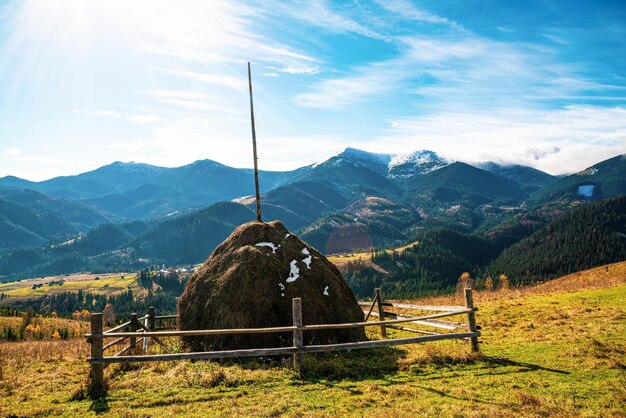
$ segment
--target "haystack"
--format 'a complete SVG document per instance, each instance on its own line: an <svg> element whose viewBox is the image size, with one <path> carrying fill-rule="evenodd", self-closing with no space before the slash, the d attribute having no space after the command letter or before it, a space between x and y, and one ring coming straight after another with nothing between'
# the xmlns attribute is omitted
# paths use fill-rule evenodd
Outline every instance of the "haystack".
<svg viewBox="0 0 626 418"><path fill-rule="evenodd" d="M275 221L270 223L252 222L240 226L223 242L217 247L200 268L190 279L178 304L180 330L271 327L292 325L292 298L298 297L302 299L303 324L314 324L356 322L363 320L363 313L357 302L353 293L335 266L316 250L288 231L281 222ZM268 334L244 334L198 337L185 337L183 341L186 348L194 351L205 350L288 346L292 344L292 333ZM365 336L362 328L352 329L304 332L305 344L337 343L363 340Z"/></svg>

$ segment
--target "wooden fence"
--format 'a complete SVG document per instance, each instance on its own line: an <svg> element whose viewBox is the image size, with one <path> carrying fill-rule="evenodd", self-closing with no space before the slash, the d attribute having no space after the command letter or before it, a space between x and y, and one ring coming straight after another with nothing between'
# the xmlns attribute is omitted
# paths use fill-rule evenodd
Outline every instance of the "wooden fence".
<svg viewBox="0 0 626 418"><path fill-rule="evenodd" d="M471 289L465 289L466 306L434 306L401 304L384 302L380 293L380 289L376 289L376 295L372 303L363 302L359 304L369 306L364 322L329 324L304 325L302 321L302 303L300 298L292 299L292 325L279 327L199 330L179 330L164 326L158 327L159 322L176 320L178 315L157 316L154 307L150 307L147 315L142 317L132 314L129 321L103 332L102 313L91 313L91 332L85 336L91 347L90 391L94 396L105 392L104 370L109 364L118 363L231 358L279 355L293 355L293 367L298 371L302 372L302 355L308 353L385 347L449 339L470 339L472 351L478 351L478 338L480 333L476 324L475 313ZM163 354L148 354L149 341L165 346L161 339L167 337L268 333L283 333L293 332L293 345L285 347ZM356 328L368 326L380 326L383 340L363 341L337 344L305 345L303 339L303 331ZM438 312L419 316L409 316L385 311L384 307ZM387 328L423 334L415 337L387 339ZM456 332L443 333L401 326L407 322ZM467 315L467 323L446 321L439 319L457 315ZM127 340L128 344L113 355L106 356L105 351L121 344ZM137 346L137 339L143 339L142 347ZM369 317L378 317L379 321L368 321ZM114 339L106 344L105 340Z"/></svg>

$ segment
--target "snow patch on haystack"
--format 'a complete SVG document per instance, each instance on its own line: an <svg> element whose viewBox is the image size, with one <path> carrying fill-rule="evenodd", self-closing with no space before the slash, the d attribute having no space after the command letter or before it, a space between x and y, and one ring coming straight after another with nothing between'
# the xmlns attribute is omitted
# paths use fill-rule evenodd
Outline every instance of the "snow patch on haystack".
<svg viewBox="0 0 626 418"><path fill-rule="evenodd" d="M292 260L290 264L290 272L289 276L286 280L287 283L291 283L296 281L300 276L300 270L297 266L297 260Z"/></svg>
<svg viewBox="0 0 626 418"><path fill-rule="evenodd" d="M261 243L256 243L255 246L260 247L267 247L273 250L271 252L275 254L277 249L281 246L280 245L276 246L276 245L270 242L259 242Z"/></svg>
<svg viewBox="0 0 626 418"><path fill-rule="evenodd" d="M312 268L310 266L312 262L312 257L310 254L310 253L306 247L302 250L302 254L303 254L308 256L302 260L303 264L304 262L309 270L310 269Z"/></svg>

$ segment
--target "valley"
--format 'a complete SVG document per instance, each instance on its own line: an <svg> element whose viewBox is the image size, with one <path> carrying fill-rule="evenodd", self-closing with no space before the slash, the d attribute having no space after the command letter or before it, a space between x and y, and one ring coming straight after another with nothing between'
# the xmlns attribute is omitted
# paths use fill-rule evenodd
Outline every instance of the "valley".
<svg viewBox="0 0 626 418"><path fill-rule="evenodd" d="M263 219L280 219L292 231L325 254L360 254L354 257L334 257L357 295L368 295L375 286L387 287L389 293L397 297L424 296L428 293L450 292L462 272L484 281L487 276L506 274L514 284L540 281L591 266L622 260L626 257L620 233L625 234L626 226L616 211L623 209L619 200L614 210L602 205L602 201L626 193L626 159L622 155L597 164L582 172L559 178L529 167L485 162L474 165L446 159L424 149L407 155L376 154L349 148L327 160L289 172L260 172ZM0 282L39 276L63 275L81 271L97 272L136 271L161 265L176 267L201 263L237 225L254 220L253 200L239 197L251 195L251 171L232 168L207 160L172 169L136 163L116 163L80 175L33 183L10 177L0 179L0 230L4 232L0 246ZM589 231L572 228L568 240L586 258L562 268L540 267L546 263L546 252L523 247L527 239L553 222L587 205L595 208L606 242L605 250L584 241ZM402 247L417 240L426 244L395 255L382 250ZM593 214L589 213L565 219L558 228L567 228ZM601 211L612 211L611 220L602 221ZM563 256L571 260L581 260L580 255ZM539 266L531 269L513 260Z"/></svg>

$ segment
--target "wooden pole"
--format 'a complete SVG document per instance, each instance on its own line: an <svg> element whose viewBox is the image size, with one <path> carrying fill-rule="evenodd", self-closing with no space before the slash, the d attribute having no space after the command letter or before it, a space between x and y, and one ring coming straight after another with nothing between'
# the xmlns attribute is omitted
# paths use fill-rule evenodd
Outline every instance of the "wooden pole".
<svg viewBox="0 0 626 418"><path fill-rule="evenodd" d="M138 322L136 313L131 313L131 317L130 332L136 332L138 328L137 323ZM130 340L130 346L132 350L136 347L136 337L131 337Z"/></svg>
<svg viewBox="0 0 626 418"><path fill-rule="evenodd" d="M89 342L91 346L91 365L89 390L90 394L93 398L97 398L103 395L106 391L103 372L104 367L101 361L103 356L102 317L102 313L93 313L90 315L91 329L91 335L89 338Z"/></svg>
<svg viewBox="0 0 626 418"><path fill-rule="evenodd" d="M376 294L376 298L378 307L379 321L385 321L381 293L380 288L376 288L375 290ZM387 337L386 327L385 325L381 325L381 334L383 338Z"/></svg>
<svg viewBox="0 0 626 418"><path fill-rule="evenodd" d="M262 222L261 214L260 199L259 183L258 178L258 162L256 140L256 135L254 114L253 101L252 85L251 76L251 71L250 62L248 62L248 73L249 89L250 103L251 125L252 134L253 150L254 171L254 175L256 198L256 213L258 222Z"/></svg>
<svg viewBox="0 0 626 418"><path fill-rule="evenodd" d="M474 308L473 296L471 288L465 288L464 290L466 306L469 310ZM477 332L475 312L473 310L468 313L468 323L469 331L473 333ZM470 337L471 346L472 352L479 352L478 337Z"/></svg>
<svg viewBox="0 0 626 418"><path fill-rule="evenodd" d="M301 327L303 324L302 315L302 311L301 298L292 298L292 307L293 325L296 327ZM295 329L293 332L293 345L298 351L303 345L303 331L300 329ZM298 373L302 373L302 352L296 351L293 355L293 362L294 368Z"/></svg>

